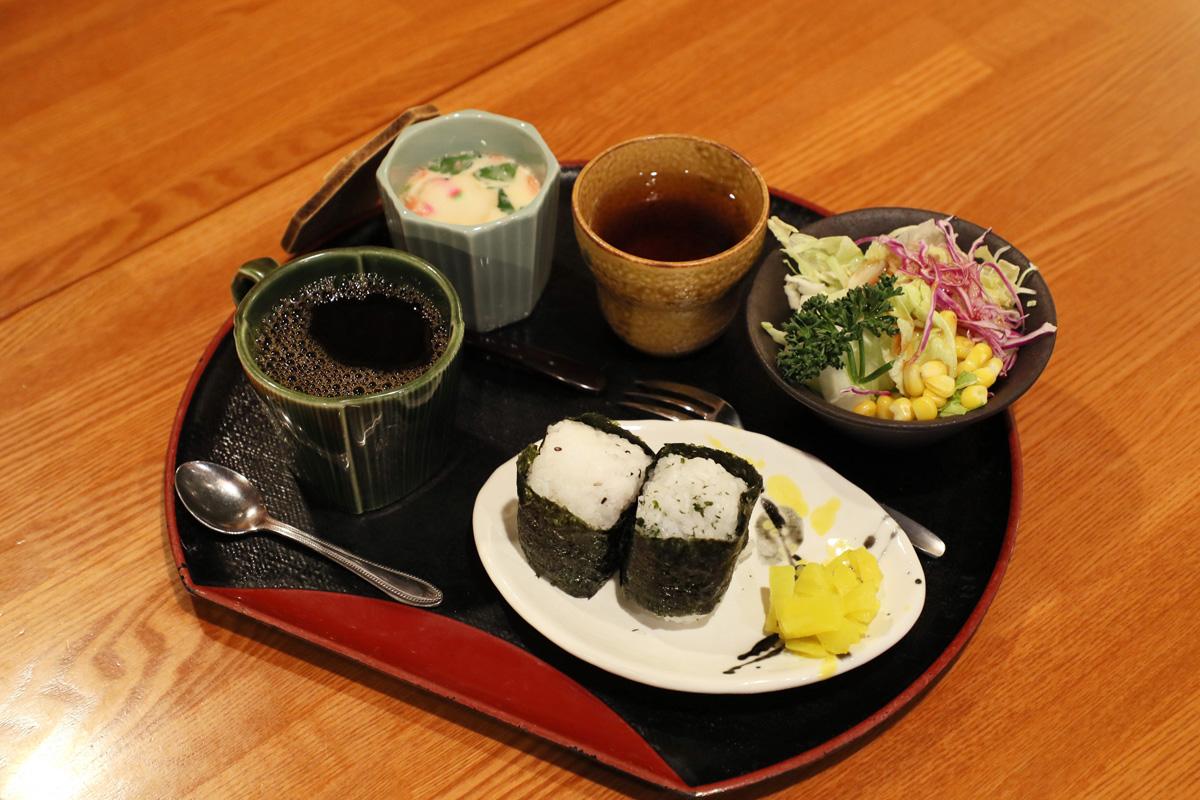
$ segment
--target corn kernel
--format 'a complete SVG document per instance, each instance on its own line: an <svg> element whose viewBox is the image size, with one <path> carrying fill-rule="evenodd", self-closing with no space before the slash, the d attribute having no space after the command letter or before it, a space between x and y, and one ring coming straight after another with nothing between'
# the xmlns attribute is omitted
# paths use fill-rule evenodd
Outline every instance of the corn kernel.
<svg viewBox="0 0 1200 800"><path fill-rule="evenodd" d="M951 310L947 309L940 312L938 312L946 324L950 329L952 333L956 332L957 326L957 315Z"/></svg>
<svg viewBox="0 0 1200 800"><path fill-rule="evenodd" d="M987 366L976 368L973 372L976 377L979 385L989 389L995 382L997 378L997 373Z"/></svg>
<svg viewBox="0 0 1200 800"><path fill-rule="evenodd" d="M947 375L943 374L934 376L926 379L925 384L926 393L936 395L942 398L948 398L953 395L955 388L955 379Z"/></svg>
<svg viewBox="0 0 1200 800"><path fill-rule="evenodd" d="M935 419L937 415L938 411L934 403L926 396L914 398L911 402L913 414L918 420L925 421Z"/></svg>
<svg viewBox="0 0 1200 800"><path fill-rule="evenodd" d="M876 400L876 416L881 419L892 419L892 414L891 407L893 403L893 398L889 395L881 395Z"/></svg>
<svg viewBox="0 0 1200 800"><path fill-rule="evenodd" d="M948 374L948 368L944 362L935 359L924 363L920 367L920 376L927 381L931 378L937 376L944 376Z"/></svg>
<svg viewBox="0 0 1200 800"><path fill-rule="evenodd" d="M958 374L961 375L968 372L973 372L981 367L981 363L976 360L973 357L969 356L958 363Z"/></svg>
<svg viewBox="0 0 1200 800"><path fill-rule="evenodd" d="M961 402L964 408L968 410L972 410L980 407L986 404L987 400L987 389L982 385L978 383L965 387L962 391L961 398Z"/></svg>
<svg viewBox="0 0 1200 800"><path fill-rule="evenodd" d="M1003 361L997 357L993 357L983 366L985 366L991 369L999 376L1003 371Z"/></svg>
<svg viewBox="0 0 1200 800"><path fill-rule="evenodd" d="M864 399L857 404L852 409L853 413L865 416L876 416L876 402L870 399Z"/></svg>
<svg viewBox="0 0 1200 800"><path fill-rule="evenodd" d="M902 421L911 421L914 417L912 402L908 397L901 397L894 400L890 408L893 420Z"/></svg>
<svg viewBox="0 0 1200 800"><path fill-rule="evenodd" d="M947 398L933 394L927 386L926 391L923 397L928 398L934 404L936 408L941 409L947 404L948 400Z"/></svg>
<svg viewBox="0 0 1200 800"><path fill-rule="evenodd" d="M904 367L903 372L903 388L905 393L910 397L916 397L922 395L924 391L924 383L920 371L920 367L914 363Z"/></svg>
<svg viewBox="0 0 1200 800"><path fill-rule="evenodd" d="M993 356L992 348L985 342L979 342L973 346L967 358L973 360L980 365L986 364Z"/></svg>
<svg viewBox="0 0 1200 800"><path fill-rule="evenodd" d="M968 357L973 345L969 338L958 334L955 338L956 359L960 361Z"/></svg>

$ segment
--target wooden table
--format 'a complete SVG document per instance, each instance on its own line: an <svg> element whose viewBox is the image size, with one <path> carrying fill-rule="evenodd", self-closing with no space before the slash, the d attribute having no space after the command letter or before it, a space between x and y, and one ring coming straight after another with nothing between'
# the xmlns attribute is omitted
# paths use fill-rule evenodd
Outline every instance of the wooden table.
<svg viewBox="0 0 1200 800"><path fill-rule="evenodd" d="M458 3L453 10L394 3L292 4L235 0L10 2L0 5L0 243L0 511L0 798L653 796L643 784L547 743L229 613L195 604L178 583L165 538L161 491L164 448L176 405L196 358L229 311L228 277L242 259L276 253L286 219L338 158L405 106L480 107L534 121L559 157L579 160L631 135L680 130L723 140L756 162L771 184L837 210L886 203L945 209L992 225L1040 263L1054 291L1062 330L1048 371L1017 407L1026 476L1018 549L991 612L958 663L917 706L873 742L800 782L776 781L761 790L778 796L1181 797L1200 784L1200 622L1196 368L1200 337L1191 239L1200 214L1200 10L1185 2L1041 3L713 3L697 0Z"/></svg>

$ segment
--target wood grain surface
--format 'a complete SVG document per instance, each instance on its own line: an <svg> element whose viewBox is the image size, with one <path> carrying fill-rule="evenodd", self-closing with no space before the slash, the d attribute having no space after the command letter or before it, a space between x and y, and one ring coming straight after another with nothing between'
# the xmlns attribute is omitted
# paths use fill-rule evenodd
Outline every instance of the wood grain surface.
<svg viewBox="0 0 1200 800"><path fill-rule="evenodd" d="M162 520L161 465L175 408L197 356L227 314L230 271L249 257L276 254L285 221L341 156L402 108L429 100L443 108L480 107L533 121L561 159L580 159L628 136L671 131L710 135L745 153L773 185L838 210L884 203L935 208L992 226L1040 264L1055 294L1061 330L1049 370L1016 407L1026 467L1018 550L992 609L958 663L919 704L875 740L811 775L774 780L748 796L948 797L1190 797L1200 785L1200 548L1196 544L1200 453L1193 365L1200 359L1200 322L1189 238L1200 218L1200 6L1189 2L769 3L674 1L461 4L222 2L144 3L0 2L0 165L8 178L0 194L0 512L0 798L317 797L654 797L658 792L577 755L216 608L193 603L174 574Z"/></svg>

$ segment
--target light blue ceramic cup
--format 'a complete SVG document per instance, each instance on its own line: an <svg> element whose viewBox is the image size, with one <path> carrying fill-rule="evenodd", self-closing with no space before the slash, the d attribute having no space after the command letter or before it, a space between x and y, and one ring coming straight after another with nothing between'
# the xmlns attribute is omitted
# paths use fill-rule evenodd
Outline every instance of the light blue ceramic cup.
<svg viewBox="0 0 1200 800"><path fill-rule="evenodd" d="M487 331L528 317L538 301L549 278L555 237L559 184L559 163L535 128L528 123L482 111L464 110L406 127L397 137L377 171L377 180L392 241L396 247L424 258L448 276L460 297L465 322L471 330ZM505 155L528 167L541 183L541 190L530 204L501 219L473 226L434 221L406 209L399 190L413 172L444 156L472 150Z"/></svg>

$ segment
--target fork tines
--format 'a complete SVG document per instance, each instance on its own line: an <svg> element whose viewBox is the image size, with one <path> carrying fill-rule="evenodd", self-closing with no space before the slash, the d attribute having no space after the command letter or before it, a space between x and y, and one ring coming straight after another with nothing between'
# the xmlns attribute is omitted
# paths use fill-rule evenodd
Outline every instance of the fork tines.
<svg viewBox="0 0 1200 800"><path fill-rule="evenodd" d="M725 399L697 387L669 381L655 380L647 380L637 379L634 383L641 387L657 391L665 392L687 400L698 402L708 406L711 411L715 411L725 404Z"/></svg>
<svg viewBox="0 0 1200 800"><path fill-rule="evenodd" d="M668 381L646 380L636 380L635 385L641 388L654 391L627 391L618 402L622 406L669 419L683 420L692 418L713 419L724 402L721 398L697 388Z"/></svg>

